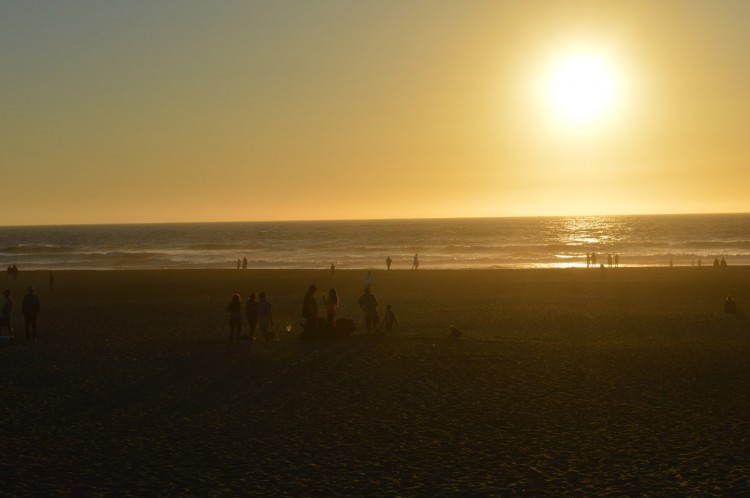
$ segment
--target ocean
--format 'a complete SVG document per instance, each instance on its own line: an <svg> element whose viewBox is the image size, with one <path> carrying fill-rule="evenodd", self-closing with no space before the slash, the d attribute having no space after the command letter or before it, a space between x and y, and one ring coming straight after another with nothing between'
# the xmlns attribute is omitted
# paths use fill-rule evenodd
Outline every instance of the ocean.
<svg viewBox="0 0 750 498"><path fill-rule="evenodd" d="M620 266L666 266L711 265L715 258L725 258L729 265L750 265L750 214L668 215L396 220L261 222L0 227L0 265L14 265L26 270L236 268L237 259L247 258L249 269L326 269L332 264L341 269L384 269L387 256L393 259L392 269L410 269L414 255L419 253L420 269L565 268L587 266L586 253L597 252L597 264L607 263L607 254L618 255Z"/></svg>

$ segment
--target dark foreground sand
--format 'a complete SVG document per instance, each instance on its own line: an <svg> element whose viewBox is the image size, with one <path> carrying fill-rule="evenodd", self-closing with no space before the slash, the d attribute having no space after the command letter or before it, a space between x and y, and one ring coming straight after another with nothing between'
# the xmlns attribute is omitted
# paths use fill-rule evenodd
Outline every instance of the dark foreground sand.
<svg viewBox="0 0 750 498"><path fill-rule="evenodd" d="M35 284L42 299L40 342L0 349L0 495L215 496L514 496L748 495L750 486L750 267L597 270L413 271L375 271L374 292L382 304L391 303L402 321L390 339L366 337L356 303L365 272L285 271L193 271L57 272L55 293L49 292L46 273L22 273L12 286L18 313L25 286ZM351 339L307 345L297 340L302 295L313 281L322 291L334 285L342 297L340 315L356 318L359 329ZM267 290L275 309L280 342L228 344L226 305L234 292L246 293ZM725 315L722 306L727 293L737 298L738 315ZM447 339L451 323L465 331L462 339ZM23 335L20 313L16 315L17 336Z"/></svg>

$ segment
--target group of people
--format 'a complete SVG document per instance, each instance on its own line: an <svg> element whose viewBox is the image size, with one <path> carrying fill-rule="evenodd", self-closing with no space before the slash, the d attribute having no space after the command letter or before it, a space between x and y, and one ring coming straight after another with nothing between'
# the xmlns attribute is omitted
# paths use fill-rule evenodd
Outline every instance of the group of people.
<svg viewBox="0 0 750 498"><path fill-rule="evenodd" d="M37 340L37 318L41 308L39 299L33 287L29 287L27 292L22 302L21 311L24 317L24 325L25 339L36 342ZM8 329L8 337L14 337L14 330L12 324L14 302L12 298L10 289L3 290L3 304L0 313L0 335L2 335L4 329Z"/></svg>
<svg viewBox="0 0 750 498"><path fill-rule="evenodd" d="M587 253L586 254L586 264L587 268L597 266L597 256L596 252ZM619 267L619 254L607 254L607 266L612 267ZM605 266L602 262L601 267Z"/></svg>
<svg viewBox="0 0 750 498"><path fill-rule="evenodd" d="M354 331L354 324L352 320L337 317L340 301L337 291L331 288L323 299L325 310L325 317L320 316L316 295L317 286L312 283L303 297L301 315L303 319L301 339L311 339L349 335ZM272 307L263 291L257 295L251 292L245 304L245 317L249 331L247 337L251 342L255 341L256 327L265 340L271 341L276 338L273 328ZM368 333L380 330L381 319L378 310L378 302L371 290L368 284L357 302L364 313L365 327ZM226 309L229 316L230 342L236 343L243 337L242 333L243 317L241 296L235 293ZM384 332L390 333L394 326L398 324L398 319L391 306L387 304L382 323Z"/></svg>
<svg viewBox="0 0 750 498"><path fill-rule="evenodd" d="M248 340L255 342L256 328L265 340L270 341L274 340L275 336L273 329L273 325L272 307L266 296L266 292L261 292L257 295L251 291L245 304L245 318L248 323ZM234 294L226 310L229 314L230 338L230 342L238 342L242 336L242 323L243 323L241 298L239 294Z"/></svg>
<svg viewBox="0 0 750 498"><path fill-rule="evenodd" d="M336 319L340 302L339 296L334 288L329 289L328 295L322 298L325 305L325 319L319 317L317 300L315 296L317 289L316 284L311 284L303 299L302 314L304 321L303 338L314 338L322 335L337 336L339 331L341 319ZM375 296L371 291L373 280L372 273L368 271L365 281L364 293L358 298L358 305L364 313L365 328L369 335L374 330L379 330L380 318L378 311L378 302ZM390 333L398 321L391 305L387 305L383 321L385 332ZM343 333L349 333L353 332L353 328Z"/></svg>
<svg viewBox="0 0 750 498"><path fill-rule="evenodd" d="M7 268L6 272L9 278L13 280L13 281L17 280L18 274L18 269L16 265L15 264L13 265L9 265Z"/></svg>
<svg viewBox="0 0 750 498"><path fill-rule="evenodd" d="M415 254L412 260L412 264L411 269L416 271L419 267L420 262L418 254ZM391 257L389 256L388 255L385 261L387 270L390 270L393 261Z"/></svg>

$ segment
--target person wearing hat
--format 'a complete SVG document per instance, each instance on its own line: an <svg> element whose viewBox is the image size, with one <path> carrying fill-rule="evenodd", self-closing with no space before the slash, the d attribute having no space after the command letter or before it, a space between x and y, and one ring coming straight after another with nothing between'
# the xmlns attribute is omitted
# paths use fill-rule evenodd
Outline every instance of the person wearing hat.
<svg viewBox="0 0 750 498"><path fill-rule="evenodd" d="M318 313L317 302L315 298L315 293L317 289L315 285L311 284L309 287L307 292L304 297L303 302L302 315L305 320L304 327L304 333L308 338L313 336L317 333L318 319Z"/></svg>

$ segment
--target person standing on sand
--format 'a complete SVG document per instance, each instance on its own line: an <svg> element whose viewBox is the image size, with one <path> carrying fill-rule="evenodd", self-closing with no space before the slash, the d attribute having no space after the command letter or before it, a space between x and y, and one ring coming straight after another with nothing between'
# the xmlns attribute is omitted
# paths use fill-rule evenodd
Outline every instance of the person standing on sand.
<svg viewBox="0 0 750 498"><path fill-rule="evenodd" d="M332 263L330 266L330 271L332 277L335 273L335 265Z"/></svg>
<svg viewBox="0 0 750 498"><path fill-rule="evenodd" d="M260 292L258 298L258 320L260 333L261 333L266 341L270 341L274 339L274 335L272 331L273 324L272 311L272 307L269 301L267 300L265 292Z"/></svg>
<svg viewBox="0 0 750 498"><path fill-rule="evenodd" d="M331 288L329 291L327 299L324 295L324 302L326 306L326 323L329 333L335 333L335 320L337 312L338 307L340 302L339 298L335 289Z"/></svg>
<svg viewBox="0 0 750 498"><path fill-rule="evenodd" d="M308 289L308 290L303 299L302 316L305 320L303 333L309 338L313 336L317 333L318 325L318 313L317 302L315 298L315 293L317 289L315 285L311 284Z"/></svg>
<svg viewBox="0 0 750 498"><path fill-rule="evenodd" d="M255 339L255 333L258 321L258 302L256 298L256 293L251 292L247 300L245 309L246 313L246 318L248 322L249 332L249 340L254 343Z"/></svg>
<svg viewBox="0 0 750 498"><path fill-rule="evenodd" d="M241 268L241 261L238 257L236 264L237 271L238 270L242 269Z"/></svg>
<svg viewBox="0 0 750 498"><path fill-rule="evenodd" d="M392 331L393 326L398 324L398 320L395 314L392 309L392 307L389 303L386 307L386 310L384 316L384 320L385 332L389 335Z"/></svg>
<svg viewBox="0 0 750 498"><path fill-rule="evenodd" d="M413 258L413 263L412 268L413 270L417 270L419 266L419 263L418 254L415 254Z"/></svg>
<svg viewBox="0 0 750 498"><path fill-rule="evenodd" d="M242 322L241 313L241 300L239 294L234 294L226 310L229 314L230 339L230 343L234 343L238 341L241 333L241 326Z"/></svg>
<svg viewBox="0 0 750 498"><path fill-rule="evenodd" d="M242 269L245 270L247 269L248 261L246 257L243 257L242 264Z"/></svg>
<svg viewBox="0 0 750 498"><path fill-rule="evenodd" d="M392 260L390 256L388 256L385 261L386 262L387 270L391 270L390 269L392 263Z"/></svg>
<svg viewBox="0 0 750 498"><path fill-rule="evenodd" d="M37 316L40 310L40 302L38 297L34 292L34 288L29 286L27 295L23 298L21 311L24 316L25 334L25 339L37 342Z"/></svg>
<svg viewBox="0 0 750 498"><path fill-rule="evenodd" d="M4 301L0 315L0 333L4 327L9 330L9 336L12 337L14 336L14 331L12 327L12 319L13 301L11 297L11 293L10 289L6 289L3 291Z"/></svg>
<svg viewBox="0 0 750 498"><path fill-rule="evenodd" d="M369 288L365 288L363 294L359 299L359 305L365 314L365 326L368 333L371 333L374 324L376 330L379 323L379 319L377 315L377 300L371 292Z"/></svg>

